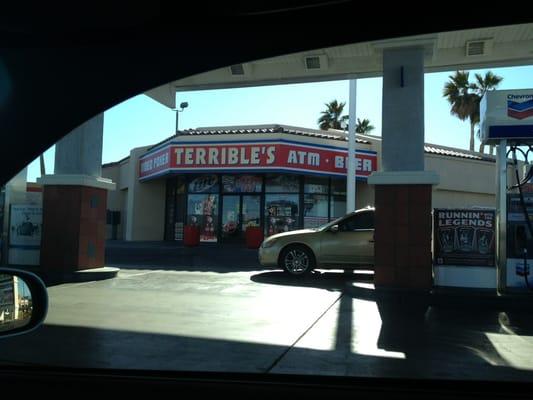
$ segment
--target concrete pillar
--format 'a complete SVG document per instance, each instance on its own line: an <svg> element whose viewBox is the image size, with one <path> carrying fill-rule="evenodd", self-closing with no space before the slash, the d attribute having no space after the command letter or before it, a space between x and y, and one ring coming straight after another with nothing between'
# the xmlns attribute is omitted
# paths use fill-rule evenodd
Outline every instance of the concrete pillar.
<svg viewBox="0 0 533 400"><path fill-rule="evenodd" d="M78 175L83 175L95 177L101 177L102 152L103 142L103 131L104 115L100 114L86 122L64 137L56 144L55 155L55 175L73 174Z"/></svg>
<svg viewBox="0 0 533 400"><path fill-rule="evenodd" d="M107 190L114 190L115 184L110 180L101 177L103 130L103 113L76 128L56 144L55 167L55 175L46 175L37 180L43 184L43 230L41 250L41 267L44 272L68 272L104 266L106 212Z"/></svg>
<svg viewBox="0 0 533 400"><path fill-rule="evenodd" d="M385 50L383 54L383 87L382 110L382 167L383 171L424 171L424 73L423 64L424 48L409 48L407 49L399 49Z"/></svg>
<svg viewBox="0 0 533 400"><path fill-rule="evenodd" d="M381 171L372 174L368 182L375 185L375 203L376 209L375 232L375 283L377 287L421 289L430 289L432 285L431 234L431 199L432 185L438 183L439 179L436 173L424 170L424 47L407 47L384 49L383 54L382 162Z"/></svg>

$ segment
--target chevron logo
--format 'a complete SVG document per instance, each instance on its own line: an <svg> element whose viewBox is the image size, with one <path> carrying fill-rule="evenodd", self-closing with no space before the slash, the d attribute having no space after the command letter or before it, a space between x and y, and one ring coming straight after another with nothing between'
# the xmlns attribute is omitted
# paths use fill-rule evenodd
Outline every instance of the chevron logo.
<svg viewBox="0 0 533 400"><path fill-rule="evenodd" d="M507 115L512 118L521 120L526 118L533 117L533 95L521 95L519 96L509 95L507 99Z"/></svg>

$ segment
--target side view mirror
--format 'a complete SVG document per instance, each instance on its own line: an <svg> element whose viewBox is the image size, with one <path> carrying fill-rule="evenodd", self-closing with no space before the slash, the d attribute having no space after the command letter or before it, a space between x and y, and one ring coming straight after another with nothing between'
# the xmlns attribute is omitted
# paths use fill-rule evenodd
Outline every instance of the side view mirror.
<svg viewBox="0 0 533 400"><path fill-rule="evenodd" d="M15 269L7 268L0 268L0 338L16 335L29 332L40 326L44 321L46 317L48 308L48 297L46 288L42 280L37 276L32 273Z"/></svg>
<svg viewBox="0 0 533 400"><path fill-rule="evenodd" d="M330 227L329 230L334 233L337 233L339 231L339 227L338 225L334 225Z"/></svg>

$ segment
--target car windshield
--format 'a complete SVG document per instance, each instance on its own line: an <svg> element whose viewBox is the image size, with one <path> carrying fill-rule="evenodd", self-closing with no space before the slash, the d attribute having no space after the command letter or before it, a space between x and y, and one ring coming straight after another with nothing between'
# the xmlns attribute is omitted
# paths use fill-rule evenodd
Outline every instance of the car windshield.
<svg viewBox="0 0 533 400"><path fill-rule="evenodd" d="M530 168L533 124L533 65L528 64L533 46L533 23L352 43L242 62L174 80L131 97L78 125L3 186L0 195L0 263L35 272L46 282L51 300L46 323L32 333L3 339L0 365L26 365L123 370L186 371L424 379L452 379L533 381L533 320L526 306L532 303L533 232L527 219L533 216L533 173ZM9 323L23 297L12 283L0 287L0 325ZM348 222L329 230L351 215Z"/></svg>
<svg viewBox="0 0 533 400"><path fill-rule="evenodd" d="M334 225L336 225L346 218L346 216L342 216L330 222L328 222L319 226L315 228L314 229L318 231L322 231L325 230Z"/></svg>

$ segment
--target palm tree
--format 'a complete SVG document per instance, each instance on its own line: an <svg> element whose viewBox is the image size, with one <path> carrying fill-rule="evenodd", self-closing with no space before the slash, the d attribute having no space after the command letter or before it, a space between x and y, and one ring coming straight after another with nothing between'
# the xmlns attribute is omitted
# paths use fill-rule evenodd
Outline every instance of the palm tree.
<svg viewBox="0 0 533 400"><path fill-rule="evenodd" d="M349 117L345 115L341 117L344 107L346 103L344 102L338 103L337 100L334 100L326 104L326 110L321 112L321 116L318 120L319 127L321 130L336 129L341 129L341 121L345 120Z"/></svg>
<svg viewBox="0 0 533 400"><path fill-rule="evenodd" d="M368 133L375 129L375 128L372 124L371 126L369 119L363 119L362 121L358 118L357 117L357 122L355 130L357 134L358 133L363 134Z"/></svg>
<svg viewBox="0 0 533 400"><path fill-rule="evenodd" d="M484 77L479 74L475 74L476 82L473 84L477 95L478 95L477 108L477 118L479 123L479 106L481 99L485 94L488 91L496 89L497 87L504 78L496 75L492 71L488 71ZM479 151L482 153L484 152L484 144L481 142ZM493 154L494 147L492 144L490 147L490 154ZM477 134L480 139L480 130L478 128Z"/></svg>
<svg viewBox="0 0 533 400"><path fill-rule="evenodd" d="M474 151L474 137L475 125L479 123L480 119L480 102L482 97L487 91L495 89L503 79L490 71L486 73L484 78L479 74L475 74L476 83L469 83L469 72L461 71L457 71L453 76L449 76L450 80L444 85L443 95L448 100L451 105L451 114L456 116L463 121L469 118L470 126L470 151ZM479 152L484 152L484 145L480 144Z"/></svg>
<svg viewBox="0 0 533 400"><path fill-rule="evenodd" d="M476 120L475 110L479 107L477 100L477 95L473 92L473 88L469 81L469 72L461 71L457 71L454 75L449 77L450 80L445 84L443 92L443 97L446 97L451 106L451 114L456 116L462 121L469 119L470 121L470 151L474 151L474 129L475 125L479 120L479 112Z"/></svg>

